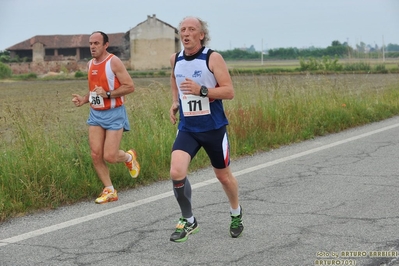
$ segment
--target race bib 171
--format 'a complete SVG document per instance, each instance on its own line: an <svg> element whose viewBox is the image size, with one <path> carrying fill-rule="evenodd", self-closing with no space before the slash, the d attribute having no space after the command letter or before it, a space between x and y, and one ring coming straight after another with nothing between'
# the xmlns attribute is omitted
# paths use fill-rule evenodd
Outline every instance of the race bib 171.
<svg viewBox="0 0 399 266"><path fill-rule="evenodd" d="M196 116L211 114L209 102L209 98L207 97L203 97L192 95L183 95L181 100L182 102L182 108L184 116Z"/></svg>

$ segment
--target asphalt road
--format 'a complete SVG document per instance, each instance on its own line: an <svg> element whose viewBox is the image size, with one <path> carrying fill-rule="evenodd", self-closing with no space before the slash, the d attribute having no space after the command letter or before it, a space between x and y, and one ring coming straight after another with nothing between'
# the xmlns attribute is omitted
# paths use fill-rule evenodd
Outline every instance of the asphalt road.
<svg viewBox="0 0 399 266"><path fill-rule="evenodd" d="M186 243L175 243L168 241L179 217L179 209L172 193L170 180L149 186L121 193L119 201L103 205L97 205L92 201L78 204L11 220L0 225L0 265L236 265L399 265L399 209L398 205L399 149L399 116L391 119L263 153L232 161L232 169L240 184L240 197L244 212L245 231L241 238L235 239L229 238L228 229L230 220L228 202L225 195L210 168L193 173L189 176L193 189L194 213L199 223L200 233L191 236Z"/></svg>

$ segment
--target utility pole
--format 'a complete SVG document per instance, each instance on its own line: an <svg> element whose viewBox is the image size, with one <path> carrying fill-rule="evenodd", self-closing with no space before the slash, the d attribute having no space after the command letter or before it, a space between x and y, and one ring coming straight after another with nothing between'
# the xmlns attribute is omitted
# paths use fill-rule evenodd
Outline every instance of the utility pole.
<svg viewBox="0 0 399 266"><path fill-rule="evenodd" d="M384 36L382 36L382 50L383 58L383 62L385 62L385 49L384 40Z"/></svg>
<svg viewBox="0 0 399 266"><path fill-rule="evenodd" d="M347 46L348 50L347 48L348 52L348 59L350 59L351 58L350 53L349 39L347 36Z"/></svg>
<svg viewBox="0 0 399 266"><path fill-rule="evenodd" d="M262 37L261 44L261 65L263 65L263 39Z"/></svg>

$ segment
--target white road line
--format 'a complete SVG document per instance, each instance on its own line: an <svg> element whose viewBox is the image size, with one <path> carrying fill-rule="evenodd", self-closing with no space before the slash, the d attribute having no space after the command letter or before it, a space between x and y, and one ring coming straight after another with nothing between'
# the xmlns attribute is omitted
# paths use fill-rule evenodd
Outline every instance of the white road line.
<svg viewBox="0 0 399 266"><path fill-rule="evenodd" d="M104 216L127 210L136 207L159 200L169 197L174 195L172 190L169 192L160 194L134 202L126 204L103 211L102 211L78 218L36 230L12 237L0 240L0 247L15 243L65 228L85 222L104 217ZM244 169L233 173L233 175L237 177L248 173L256 171L284 162L337 146L343 144L379 133L388 130L399 127L398 123L393 125L389 126L372 131L326 145L295 154L262 164ZM192 189L195 189L219 182L216 178L212 178L212 179L201 182L192 185Z"/></svg>

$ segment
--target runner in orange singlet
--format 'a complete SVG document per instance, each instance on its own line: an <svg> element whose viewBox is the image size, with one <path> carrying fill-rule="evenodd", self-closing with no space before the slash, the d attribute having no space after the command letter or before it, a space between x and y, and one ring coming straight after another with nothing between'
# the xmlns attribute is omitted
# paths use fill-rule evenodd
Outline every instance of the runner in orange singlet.
<svg viewBox="0 0 399 266"><path fill-rule="evenodd" d="M89 142L91 151L91 155L94 167L98 175L104 186L102 193L95 201L97 203L104 203L118 200L117 190L113 187L107 163L115 163L124 162L128 168L131 176L135 179L138 175L140 170L136 152L132 149L126 152L119 149L123 132L130 130L130 127L124 104L124 96L135 91L134 83L121 60L116 56L107 52L109 44L108 36L104 32L96 31L89 37L90 48L93 59L88 62L88 75L89 91L84 97L74 93L72 101L78 108L86 103L90 103L90 113L87 122L89 126Z"/></svg>

